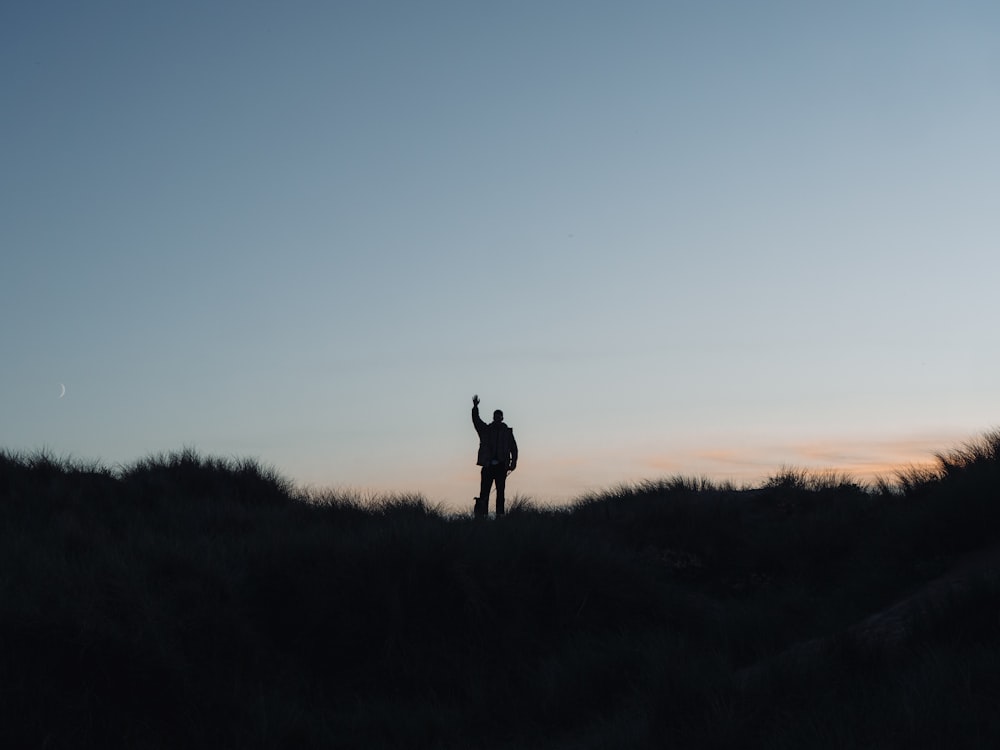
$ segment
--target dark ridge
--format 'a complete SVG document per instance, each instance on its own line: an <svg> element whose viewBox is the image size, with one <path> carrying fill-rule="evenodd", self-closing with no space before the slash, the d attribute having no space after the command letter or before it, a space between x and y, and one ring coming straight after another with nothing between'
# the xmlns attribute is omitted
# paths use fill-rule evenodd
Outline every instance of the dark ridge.
<svg viewBox="0 0 1000 750"><path fill-rule="evenodd" d="M864 485L844 476L785 468L758 487L741 487L681 477L615 488L556 510L519 496L501 521L455 517L420 495L365 498L327 491L303 491L254 460L205 458L188 449L112 469L41 454L0 453L0 743L3 747L86 748L130 747L485 748L984 747L1000 743L1000 619L1000 431L938 456L936 466Z"/></svg>

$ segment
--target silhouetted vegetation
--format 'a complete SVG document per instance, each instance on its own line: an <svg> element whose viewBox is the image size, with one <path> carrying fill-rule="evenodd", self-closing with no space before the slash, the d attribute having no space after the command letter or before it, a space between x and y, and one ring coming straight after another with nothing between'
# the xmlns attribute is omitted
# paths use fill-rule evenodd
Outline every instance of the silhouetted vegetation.
<svg viewBox="0 0 1000 750"><path fill-rule="evenodd" d="M256 461L203 458L190 451L149 458L116 470L44 455L0 454L0 746L12 748L483 748L698 748L991 747L1000 739L1000 432L937 457L936 470L910 470L867 487L845 477L784 469L761 486L741 488L683 477L617 488L556 510L516 497L498 522L455 517L419 496L360 498L332 492L304 492Z"/></svg>

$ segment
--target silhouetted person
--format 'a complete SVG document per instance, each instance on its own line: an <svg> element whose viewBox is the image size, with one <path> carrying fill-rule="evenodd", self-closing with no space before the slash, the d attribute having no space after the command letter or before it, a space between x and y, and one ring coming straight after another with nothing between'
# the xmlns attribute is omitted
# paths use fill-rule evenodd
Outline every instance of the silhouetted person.
<svg viewBox="0 0 1000 750"><path fill-rule="evenodd" d="M479 497L476 499L474 512L477 517L486 517L488 513L488 504L491 487L495 482L496 488L496 516L504 515L504 490L508 472L515 471L518 455L518 450L512 429L503 422L503 413L499 409L493 412L493 420L489 425L479 417L479 398L476 394L473 398L472 421L480 440L477 463L481 468L481 485Z"/></svg>

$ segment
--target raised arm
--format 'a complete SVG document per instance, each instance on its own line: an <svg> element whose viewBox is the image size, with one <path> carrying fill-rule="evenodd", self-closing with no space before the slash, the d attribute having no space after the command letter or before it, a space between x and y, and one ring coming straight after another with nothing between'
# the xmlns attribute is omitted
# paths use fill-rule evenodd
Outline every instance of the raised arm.
<svg viewBox="0 0 1000 750"><path fill-rule="evenodd" d="M485 422L479 417L479 403L480 401L478 395L473 395L473 405L471 414L474 427L479 434L486 426Z"/></svg>

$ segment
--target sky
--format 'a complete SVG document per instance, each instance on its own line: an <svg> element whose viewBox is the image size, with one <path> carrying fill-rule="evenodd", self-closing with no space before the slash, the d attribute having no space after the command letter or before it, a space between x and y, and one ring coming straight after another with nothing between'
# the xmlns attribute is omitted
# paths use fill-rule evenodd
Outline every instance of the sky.
<svg viewBox="0 0 1000 750"><path fill-rule="evenodd" d="M0 447L118 465L190 446L205 455L258 459L303 487L353 492L418 494L447 507L469 510L479 485L470 397L480 394L484 416L502 408L522 454L506 491L555 505L624 484L681 475L753 484L786 467L848 471L862 478L929 459L1000 424L1000 340L995 301L1000 272L1000 5L987 1L629 0L174 2L12 0L0 6Z"/></svg>

